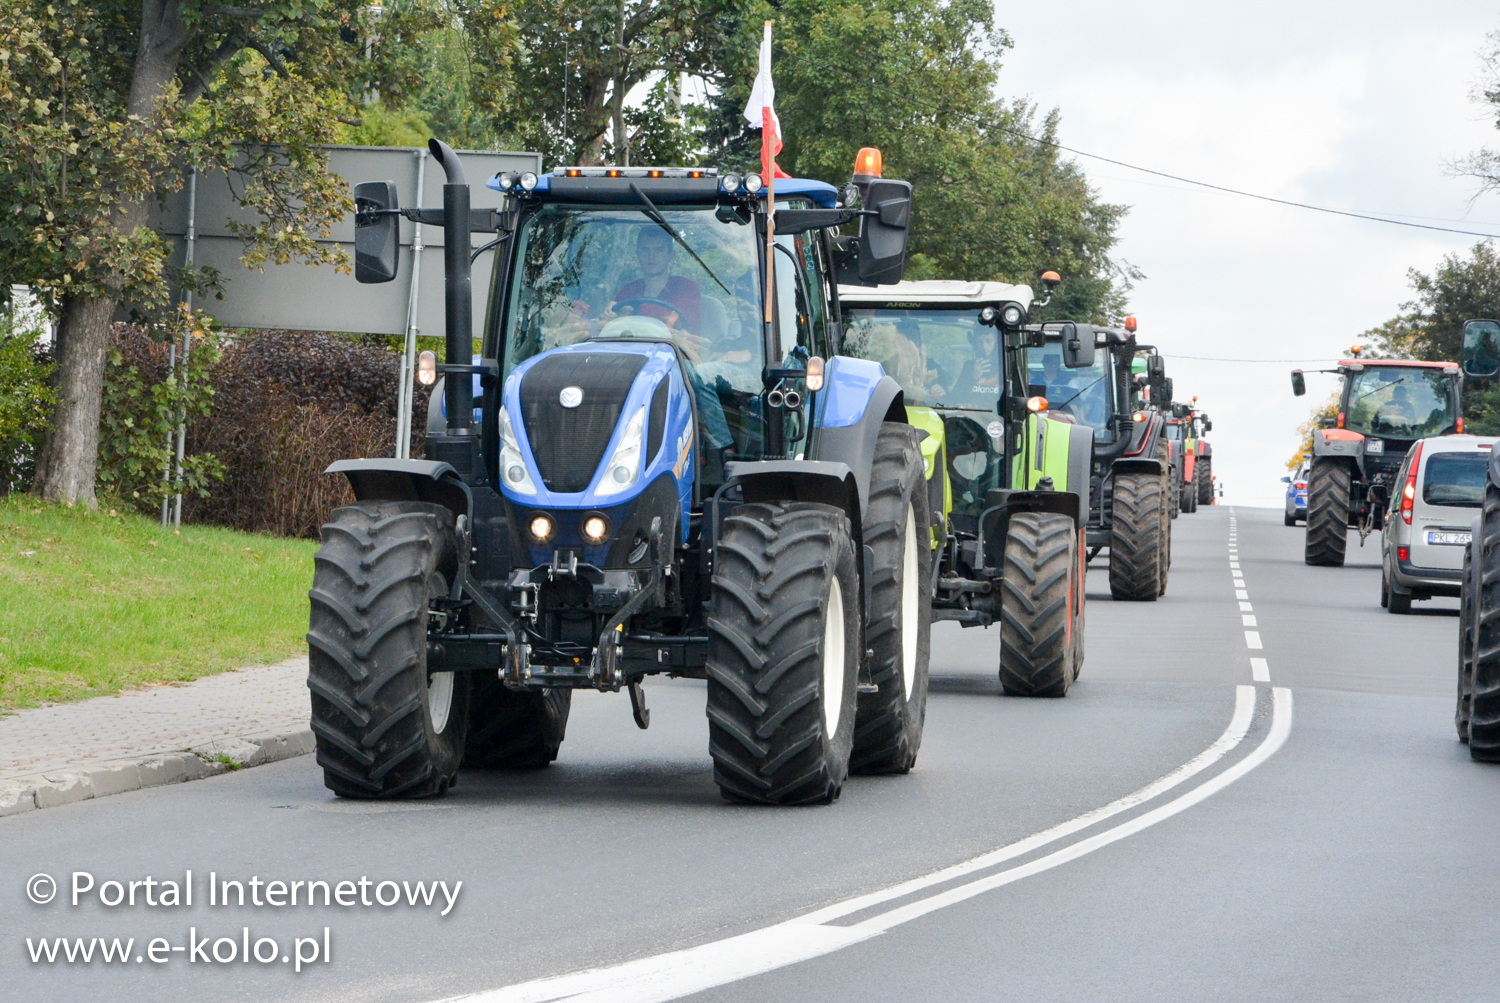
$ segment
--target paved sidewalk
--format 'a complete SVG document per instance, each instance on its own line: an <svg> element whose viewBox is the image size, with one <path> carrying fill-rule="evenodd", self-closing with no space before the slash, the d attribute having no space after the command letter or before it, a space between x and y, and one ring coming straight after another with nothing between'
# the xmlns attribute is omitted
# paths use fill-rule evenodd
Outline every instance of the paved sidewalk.
<svg viewBox="0 0 1500 1003"><path fill-rule="evenodd" d="M313 751L308 724L307 658L299 657L271 666L258 666L206 677L184 685L165 685L85 701L20 711L0 720L0 815L163 783L192 779L226 771L223 756L244 767Z"/></svg>

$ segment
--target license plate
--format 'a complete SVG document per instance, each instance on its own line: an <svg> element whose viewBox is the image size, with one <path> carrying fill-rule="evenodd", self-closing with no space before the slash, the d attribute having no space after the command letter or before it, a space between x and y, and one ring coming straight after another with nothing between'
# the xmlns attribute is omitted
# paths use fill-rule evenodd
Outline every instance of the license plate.
<svg viewBox="0 0 1500 1003"><path fill-rule="evenodd" d="M1367 440L1365 446L1365 452L1368 454L1383 454L1385 443L1381 440L1372 438Z"/></svg>
<svg viewBox="0 0 1500 1003"><path fill-rule="evenodd" d="M1458 531L1427 531L1427 544L1432 545L1468 546L1471 540L1471 533Z"/></svg>

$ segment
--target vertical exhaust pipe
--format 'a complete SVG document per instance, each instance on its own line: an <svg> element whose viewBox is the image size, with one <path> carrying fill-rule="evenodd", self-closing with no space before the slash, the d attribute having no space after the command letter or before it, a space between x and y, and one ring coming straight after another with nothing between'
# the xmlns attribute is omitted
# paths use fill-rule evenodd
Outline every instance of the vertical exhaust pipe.
<svg viewBox="0 0 1500 1003"><path fill-rule="evenodd" d="M473 362L472 333L472 312L470 191L463 166L450 146L436 139L429 139L429 151L447 175L443 189L444 269L446 341L446 362L450 365L472 366ZM445 405L447 416L447 434L451 436L473 435L473 381L467 374L449 373L445 383Z"/></svg>

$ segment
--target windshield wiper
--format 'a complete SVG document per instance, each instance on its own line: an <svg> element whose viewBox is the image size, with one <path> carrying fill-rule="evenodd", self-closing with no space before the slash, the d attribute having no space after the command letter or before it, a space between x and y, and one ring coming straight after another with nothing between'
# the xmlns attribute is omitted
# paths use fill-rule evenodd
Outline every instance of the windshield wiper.
<svg viewBox="0 0 1500 1003"><path fill-rule="evenodd" d="M1055 406L1057 408L1065 407L1066 405L1071 403L1084 393L1102 381L1106 377L1102 375L1094 381L1081 389L1071 397ZM1054 407L1049 402L1049 408Z"/></svg>
<svg viewBox="0 0 1500 1003"><path fill-rule="evenodd" d="M633 194L637 196L646 207L641 211L662 228L681 246L685 249L708 275L728 294L733 295L732 291L706 264L701 258L687 243L677 230L664 218L651 201L633 181L629 186Z"/></svg>
<svg viewBox="0 0 1500 1003"><path fill-rule="evenodd" d="M1405 377L1402 377L1390 383L1385 384L1363 394L1351 401L1351 404L1364 399L1372 394L1405 382Z"/></svg>

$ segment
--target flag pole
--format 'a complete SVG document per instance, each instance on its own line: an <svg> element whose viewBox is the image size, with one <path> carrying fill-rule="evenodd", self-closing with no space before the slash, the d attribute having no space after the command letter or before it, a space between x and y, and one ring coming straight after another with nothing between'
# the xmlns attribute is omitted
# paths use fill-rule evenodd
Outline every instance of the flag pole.
<svg viewBox="0 0 1500 1003"><path fill-rule="evenodd" d="M765 323L769 325L773 320L772 310L774 278L774 209L775 167L769 128L763 126L762 133L763 165L765 172L765 181L768 187L766 233L766 268ZM769 57L770 45L773 21L767 19L764 23L764 43ZM775 360L779 366L781 360Z"/></svg>

